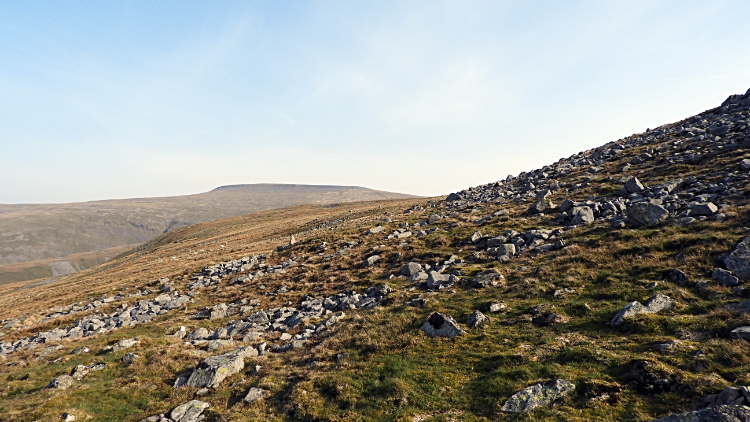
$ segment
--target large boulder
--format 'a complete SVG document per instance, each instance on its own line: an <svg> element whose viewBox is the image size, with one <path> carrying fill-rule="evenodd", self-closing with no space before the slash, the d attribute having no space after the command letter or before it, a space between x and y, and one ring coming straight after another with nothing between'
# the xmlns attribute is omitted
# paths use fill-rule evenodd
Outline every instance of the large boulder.
<svg viewBox="0 0 750 422"><path fill-rule="evenodd" d="M662 206L648 202L640 202L631 206L626 210L628 219L633 226L638 227L651 226L659 224L666 220L670 213Z"/></svg>
<svg viewBox="0 0 750 422"><path fill-rule="evenodd" d="M613 327L621 325L626 318L641 314L650 313L656 313L671 308L674 304L674 299L662 294L657 294L647 301L645 306L636 301L629 303L624 307L611 319L610 324Z"/></svg>
<svg viewBox="0 0 750 422"><path fill-rule="evenodd" d="M724 263L727 269L733 272L737 276L744 279L750 279L750 235L740 242L732 253L724 259Z"/></svg>
<svg viewBox="0 0 750 422"><path fill-rule="evenodd" d="M540 406L547 406L569 394L575 389L575 385L568 381L561 379L557 379L544 384L539 383L521 390L509 398L502 407L502 411L509 413L526 413Z"/></svg>
<svg viewBox="0 0 750 422"><path fill-rule="evenodd" d="M206 417L201 413L210 406L208 403L197 400L193 400L175 408L170 414L171 419L176 422L197 422L201 421Z"/></svg>
<svg viewBox="0 0 750 422"><path fill-rule="evenodd" d="M443 337L454 338L465 333L465 331L459 327L455 320L454 320L449 316L443 313L435 312L426 320L421 329L428 335L431 337Z"/></svg>
<svg viewBox="0 0 750 422"><path fill-rule="evenodd" d="M185 385L193 387L204 387L215 388L228 376L232 375L240 371L244 368L244 358L258 355L257 349L247 346L222 355L214 356L207 358L196 367L191 375Z"/></svg>
<svg viewBox="0 0 750 422"><path fill-rule="evenodd" d="M667 416L651 422L750 422L750 408L740 405L721 405L711 408L701 409L701 410Z"/></svg>

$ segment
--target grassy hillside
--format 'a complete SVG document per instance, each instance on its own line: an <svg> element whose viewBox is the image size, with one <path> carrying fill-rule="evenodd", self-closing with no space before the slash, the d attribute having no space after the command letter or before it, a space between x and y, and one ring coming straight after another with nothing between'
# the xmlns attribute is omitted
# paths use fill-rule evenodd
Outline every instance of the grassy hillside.
<svg viewBox="0 0 750 422"><path fill-rule="evenodd" d="M185 196L97 201L83 203L51 204L0 205L0 281L24 281L51 271L48 262L39 262L20 271L11 264L37 261L71 260L70 255L92 252L125 245L144 243L168 231L202 222L301 204L324 204L412 197L408 195L373 190L359 187L257 184L225 186L206 193ZM89 261L73 263L87 269Z"/></svg>
<svg viewBox="0 0 750 422"><path fill-rule="evenodd" d="M750 384L750 343L733 329L750 325L747 279L727 258L750 233L750 135L747 131L750 99L746 94L703 114L574 155L536 171L440 198L391 200L334 207L299 206L205 223L172 231L97 267L25 291L0 289L0 308L6 351L0 361L0 413L9 421L55 420L64 412L99 421L134 421L169 412L192 399L206 402L206 421L276 420L281 421L563 421L643 421L718 404L748 404L738 388ZM39 333L72 326L94 314L104 318L160 300L161 290L190 301L136 325L94 332L80 339L39 342ZM253 348L242 369L210 388L174 387L176 381L197 372L204 359L240 348ZM523 388L564 379L575 387L526 413L510 413L506 404ZM454 338L430 337L422 329L436 311L453 318L463 333ZM69 373L78 365L107 364L64 389L46 388L51 379ZM613 319L625 306L667 296L670 306ZM431 270L408 279L401 270L409 262ZM96 310L66 314L61 307L96 303ZM129 349L116 351L107 347L134 336L140 341ZM478 310L488 318L485 325L472 327L468 320ZM640 208L659 218L645 225ZM261 309L273 319L265 326L258 322ZM199 328L207 328L208 340L198 338ZM173 336L185 325L187 337ZM126 352L139 355L126 364ZM72 354L82 345L90 351Z"/></svg>

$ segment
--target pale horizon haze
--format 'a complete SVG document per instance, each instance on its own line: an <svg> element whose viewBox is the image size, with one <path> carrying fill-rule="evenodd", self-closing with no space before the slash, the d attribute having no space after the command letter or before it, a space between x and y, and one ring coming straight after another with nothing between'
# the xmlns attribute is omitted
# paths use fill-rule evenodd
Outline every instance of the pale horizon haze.
<svg viewBox="0 0 750 422"><path fill-rule="evenodd" d="M358 186L424 196L442 195L534 169L588 149L719 106L726 97L750 89L750 3L731 1L540 2L536 1L302 1L296 2L236 1L0 1L0 203L54 203L193 194L232 184L279 183Z"/></svg>

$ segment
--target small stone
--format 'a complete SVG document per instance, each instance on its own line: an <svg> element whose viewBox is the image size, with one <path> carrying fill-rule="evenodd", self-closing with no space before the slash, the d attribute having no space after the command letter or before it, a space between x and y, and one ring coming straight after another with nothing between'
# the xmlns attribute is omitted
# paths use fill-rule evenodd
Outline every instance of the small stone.
<svg viewBox="0 0 750 422"><path fill-rule="evenodd" d="M467 325L472 328L481 327L489 323L489 318L487 317L479 311L475 310L467 319Z"/></svg>
<svg viewBox="0 0 750 422"><path fill-rule="evenodd" d="M208 403L197 400L193 400L175 408L170 414L170 418L175 422L198 422L203 420L202 413L206 408L211 407Z"/></svg>
<svg viewBox="0 0 750 422"><path fill-rule="evenodd" d="M244 401L249 404L255 402L264 398L268 393L268 391L252 386L243 400Z"/></svg>
<svg viewBox="0 0 750 422"><path fill-rule="evenodd" d="M431 337L443 337L454 338L465 333L451 317L443 313L435 312L426 320L421 329L428 335Z"/></svg>
<svg viewBox="0 0 750 422"><path fill-rule="evenodd" d="M720 268L715 268L712 272L712 279L716 281L721 285L727 287L731 287L739 285L739 280L737 277L733 276L731 272Z"/></svg>
<svg viewBox="0 0 750 422"><path fill-rule="evenodd" d="M510 397L502 407L502 411L509 413L527 413L538 407L551 405L552 403L569 394L575 389L575 385L563 379L557 379L544 384L536 384L520 391Z"/></svg>
<svg viewBox="0 0 750 422"><path fill-rule="evenodd" d="M66 422L76 421L76 416L72 414L68 413L63 413L61 417L62 420Z"/></svg>
<svg viewBox="0 0 750 422"><path fill-rule="evenodd" d="M127 352L123 358L123 362L128 365L132 363L135 359L139 357L139 355L133 353Z"/></svg>
<svg viewBox="0 0 750 422"><path fill-rule="evenodd" d="M75 380L72 376L68 375L62 375L52 379L48 385L47 388L55 389L59 389L63 390L68 388L74 384Z"/></svg>

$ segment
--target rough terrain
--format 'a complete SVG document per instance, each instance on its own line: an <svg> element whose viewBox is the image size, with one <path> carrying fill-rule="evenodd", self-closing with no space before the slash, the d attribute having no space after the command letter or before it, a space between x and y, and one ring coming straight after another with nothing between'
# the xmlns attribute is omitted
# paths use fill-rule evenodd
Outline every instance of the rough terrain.
<svg viewBox="0 0 750 422"><path fill-rule="evenodd" d="M437 198L347 204L343 207L295 207L176 229L105 264L32 289L0 291L0 412L7 420L188 421L276 420L281 421L495 421L499 420L566 421L750 421L750 263L750 91L701 114L582 152L539 169Z"/></svg>

